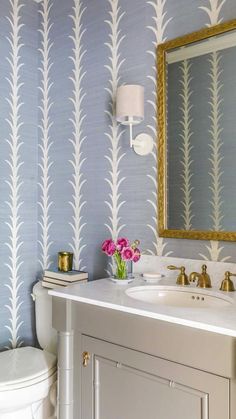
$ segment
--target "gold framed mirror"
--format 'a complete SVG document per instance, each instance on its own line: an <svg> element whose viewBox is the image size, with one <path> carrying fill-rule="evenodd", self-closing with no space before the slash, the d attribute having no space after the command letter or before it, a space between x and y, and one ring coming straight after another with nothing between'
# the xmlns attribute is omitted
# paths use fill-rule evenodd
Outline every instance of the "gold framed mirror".
<svg viewBox="0 0 236 419"><path fill-rule="evenodd" d="M157 48L158 93L157 97L158 127L158 234L162 237L214 240L236 241L236 82L236 18L235 20L204 29L161 44Z"/></svg>

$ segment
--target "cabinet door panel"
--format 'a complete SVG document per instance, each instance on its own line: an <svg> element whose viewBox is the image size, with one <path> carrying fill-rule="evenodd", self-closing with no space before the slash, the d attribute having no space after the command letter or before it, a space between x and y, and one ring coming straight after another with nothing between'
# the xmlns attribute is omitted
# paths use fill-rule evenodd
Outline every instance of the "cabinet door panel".
<svg viewBox="0 0 236 419"><path fill-rule="evenodd" d="M94 381L96 385L94 403L96 414L94 419L174 419L181 419L185 418L198 419L207 419L207 415L202 415L202 406L207 396L204 394L184 386L180 386L155 375L149 374L136 369L121 365L103 358L95 357Z"/></svg>
<svg viewBox="0 0 236 419"><path fill-rule="evenodd" d="M229 419L229 410L228 403L229 399L228 380L223 378L187 367L168 361L92 338L83 336L83 350L91 353L90 363L82 372L82 419L224 419Z"/></svg>

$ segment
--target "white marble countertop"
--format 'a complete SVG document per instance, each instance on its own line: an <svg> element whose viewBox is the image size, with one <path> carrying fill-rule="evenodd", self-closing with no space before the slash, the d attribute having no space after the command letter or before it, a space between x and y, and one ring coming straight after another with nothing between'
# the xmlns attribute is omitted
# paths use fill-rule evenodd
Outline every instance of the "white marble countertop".
<svg viewBox="0 0 236 419"><path fill-rule="evenodd" d="M119 285L115 284L109 279L103 279L81 284L74 284L64 288L59 288L49 291L50 295L61 298L75 301L124 312L136 315L160 320L217 333L230 336L236 337L236 292L228 293L218 291L218 288L213 288L209 290L204 290L200 289L201 293L206 293L212 295L219 295L220 292L223 297L228 298L232 303L225 307L198 308L186 307L176 307L158 304L142 302L128 296L125 291L129 288L137 286L152 285L147 283L137 274L135 280L131 283L127 285ZM173 286L175 283L172 278L164 278L155 284L160 286L167 285ZM199 292L199 288L191 284L191 290ZM181 287L182 290L189 288L189 287Z"/></svg>

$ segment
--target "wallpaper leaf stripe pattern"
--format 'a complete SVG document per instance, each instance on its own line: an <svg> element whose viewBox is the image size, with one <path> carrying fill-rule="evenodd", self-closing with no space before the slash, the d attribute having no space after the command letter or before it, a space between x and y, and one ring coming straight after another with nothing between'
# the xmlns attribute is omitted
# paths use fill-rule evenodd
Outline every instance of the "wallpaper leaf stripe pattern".
<svg viewBox="0 0 236 419"><path fill-rule="evenodd" d="M83 156L83 144L86 138L83 134L83 122L86 117L83 108L83 101L85 94L82 84L83 79L86 73L83 69L83 58L87 51L83 49L82 39L85 32L82 23L82 17L85 10L80 0L74 0L73 5L73 14L70 16L73 23L73 35L69 37L73 43L72 55L70 56L73 66L72 76L70 78L73 84L73 95L70 99L73 105L72 117L70 120L73 126L73 137L70 139L73 149L72 159L69 160L73 169L72 179L69 181L73 189L72 200L69 202L73 211L72 221L69 223L72 229L73 235L72 242L70 245L74 255L74 268L83 270L87 267L83 266L82 253L86 245L82 243L84 241L82 232L86 224L83 220L83 209L86 204L86 202L83 197L83 187L86 181L83 174L83 164L86 159Z"/></svg>
<svg viewBox="0 0 236 419"><path fill-rule="evenodd" d="M220 18L220 13L223 6L226 2L226 0L207 0L209 3L209 7L205 6L201 6L198 8L204 10L207 14L209 18L210 22L205 25L208 27L209 27L213 25L218 24L222 22L222 18Z"/></svg>
<svg viewBox="0 0 236 419"><path fill-rule="evenodd" d="M122 35L120 24L124 15L121 9L119 0L108 0L109 9L109 20L104 21L109 27L110 31L109 36L109 42L105 43L109 51L109 64L104 66L110 73L109 86L105 88L109 95L109 109L105 111L109 119L108 130L105 134L109 141L109 154L105 155L105 157L109 163L110 169L108 172L109 176L105 178L105 179L109 186L110 192L105 203L108 207L110 212L109 220L105 225L114 241L116 240L122 230L126 225L121 223L120 209L126 203L122 199L121 186L125 179L121 174L120 164L125 154L121 152L120 140L123 132L118 124L114 115L115 107L115 100L114 100L117 88L120 79L119 75L121 67L125 60L121 58L121 54L120 47L126 35ZM114 272L114 267L110 262L110 270L107 271L108 275Z"/></svg>
<svg viewBox="0 0 236 419"><path fill-rule="evenodd" d="M167 18L166 0L157 0L153 1L148 1L147 4L151 6L154 11L153 21L153 25L148 25L147 28L152 31L156 39L153 41L154 49L147 51L153 58L152 74L148 75L148 77L151 81L153 85L152 96L148 101L151 109L153 124L149 124L148 127L154 139L155 148L152 152L153 160L152 173L147 175L152 183L151 197L147 200L153 210L152 223L147 223L147 227L151 229L154 237L153 246L154 250L150 249L146 250L153 255L155 254L159 256L169 256L172 252L166 252L167 243L164 239L159 237L157 231L157 177L156 147L156 141L157 133L156 128L157 124L156 111L156 62L156 48L159 43L165 42L166 38L165 34L168 24L171 22L172 18Z"/></svg>
<svg viewBox="0 0 236 419"><path fill-rule="evenodd" d="M10 89L10 93L7 99L10 107L9 117L7 120L10 130L9 138L7 140L9 147L9 157L6 162L10 170L9 178L6 182L9 188L9 196L6 202L10 213L6 224L9 229L9 240L5 243L9 251L9 261L6 265L9 270L9 283L5 284L8 289L10 294L8 304L5 305L9 312L9 323L5 326L8 330L10 334L8 348L15 348L22 345L23 341L20 337L20 328L23 323L20 313L20 309L23 303L20 299L19 291L23 283L20 274L20 269L23 263L20 253L23 243L21 239L21 230L23 223L20 214L20 209L23 204L21 193L22 180L21 179L21 169L23 164L20 153L23 143L21 139L20 130L23 124L20 113L21 108L23 104L21 100L21 88L23 84L20 79L20 70L22 66L20 52L23 45L20 40L22 26L20 13L23 6L19 0L9 0L10 8L10 15L7 19L10 25L10 35L7 37L10 48L9 56L7 59L10 65L10 73L7 79Z"/></svg>
<svg viewBox="0 0 236 419"><path fill-rule="evenodd" d="M194 188L191 185L191 178L193 177L193 173L191 173L191 166L193 162L191 159L191 150L193 149L193 145L191 145L191 138L193 134L191 131L191 125L192 121L191 114L191 110L193 106L191 103L191 97L193 93L190 88L190 85L192 78L190 74L191 67L191 63L187 60L183 60L180 66L181 70L181 76L180 82L182 90L180 94L182 101L181 108L181 112L182 116L180 120L181 130L182 131L180 135L181 139L181 145L180 150L182 153L182 158L180 158L182 169L181 177L182 179L183 185L181 189L183 193L183 197L182 201L183 207L183 212L182 217L184 222L183 229L186 230L192 230L192 220L194 216L192 211L192 207L194 203L191 198L191 194Z"/></svg>
<svg viewBox="0 0 236 419"><path fill-rule="evenodd" d="M51 168L53 164L50 153L53 143L51 139L51 129L53 122L50 116L50 111L53 105L53 102L51 98L51 91L53 84L51 75L52 63L50 55L53 44L50 40L50 34L52 27L50 16L50 14L52 7L48 0L43 0L42 5L42 10L38 10L41 16L41 28L39 31L42 37L42 44L39 52L41 56L41 65L39 69L42 78L41 85L39 88L42 96L41 103L39 107L41 114L39 128L41 136L39 146L39 167L41 174L38 185L39 185L39 222L39 235L40 237L38 241L40 249L39 252L39 262L42 269L46 269L50 267L50 248L53 243L50 239L50 229L53 223L50 211L53 204L50 193L53 183L51 173Z"/></svg>
<svg viewBox="0 0 236 419"><path fill-rule="evenodd" d="M222 175L221 164L222 160L221 149L222 144L220 139L221 129L219 125L221 116L220 109L221 100L220 95L222 86L219 81L220 69L219 67L220 63L220 55L216 52L212 52L210 60L211 68L210 72L211 86L210 85L211 100L210 104L211 108L211 112L210 116L211 124L210 134L211 138L210 146L211 154L210 160L212 167L210 172L211 182L210 188L212 193L211 203L212 207L212 213L211 217L213 222L213 229L218 230L221 228L221 222L222 218L221 209L222 202L221 201L221 194L222 190L221 179ZM210 26L221 22L220 13L224 4L225 4L226 0L208 0L209 4L209 7L205 6L198 7L206 12L210 20L207 26ZM210 256L200 253L201 257L206 260L219 261L225 261L229 259L229 257L221 257L221 252L223 248L218 241L210 241L210 246L206 245L209 255Z"/></svg>
<svg viewBox="0 0 236 419"><path fill-rule="evenodd" d="M167 14L166 5L167 7L166 0L155 0L153 1L148 1L147 4L152 6L154 10L154 14L152 18L154 22L154 24L146 27L149 29L153 32L155 37L155 41L153 43L154 47L154 51L148 51L154 56L152 57L156 58L155 50L157 45L166 41L167 37L165 35L166 30L168 25L171 21L173 17L166 18Z"/></svg>
<svg viewBox="0 0 236 419"><path fill-rule="evenodd" d="M222 129L220 125L223 114L220 111L220 106L223 100L221 97L221 92L223 85L220 81L220 76L222 72L220 65L221 57L219 52L213 52L210 57L210 64L211 68L210 75L211 83L209 88L211 95L210 105L211 109L210 115L209 117L211 121L211 127L209 131L210 137L210 142L209 146L211 151L211 156L209 160L211 164L211 171L209 172L211 179L211 184L210 188L212 195L211 201L212 211L211 217L213 225L212 226L213 230L218 231L222 229L222 225L221 223L223 216L221 209L222 203L221 194L223 187L221 180L223 173L221 167L223 158L221 150L223 144L221 138Z"/></svg>

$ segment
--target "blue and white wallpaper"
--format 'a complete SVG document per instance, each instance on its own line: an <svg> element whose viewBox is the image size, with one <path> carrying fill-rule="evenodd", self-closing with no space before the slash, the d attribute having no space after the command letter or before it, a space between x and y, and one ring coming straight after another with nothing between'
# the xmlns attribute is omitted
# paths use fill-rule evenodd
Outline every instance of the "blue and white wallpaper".
<svg viewBox="0 0 236 419"><path fill-rule="evenodd" d="M0 342L1 348L10 348L31 343L34 332L34 319L30 294L37 268L37 158L38 92L38 79L37 75L38 59L38 27L37 4L31 0L22 1L18 0L1 0L0 9L0 51L1 55L0 66L0 225L0 263L1 267L0 282Z"/></svg>
<svg viewBox="0 0 236 419"><path fill-rule="evenodd" d="M123 83L139 83L145 86L145 121L135 128L135 135L144 131L156 137L156 45L166 40L236 16L236 4L234 0L101 0L1 0L0 9L0 127L0 259L1 263L0 290L0 347L4 349L35 342L33 307L30 294L33 283L39 278L43 269L55 265L57 252L61 250L73 250L75 257L75 267L87 269L91 279L101 278L112 271L112 266L100 250L100 244L106 237L124 235L134 239L139 238L145 251L152 254L210 260L235 261L236 247L235 243L227 243L164 239L158 237L156 232L157 216L156 152L142 158L129 149L128 130L117 124L113 116L116 86Z"/></svg>

